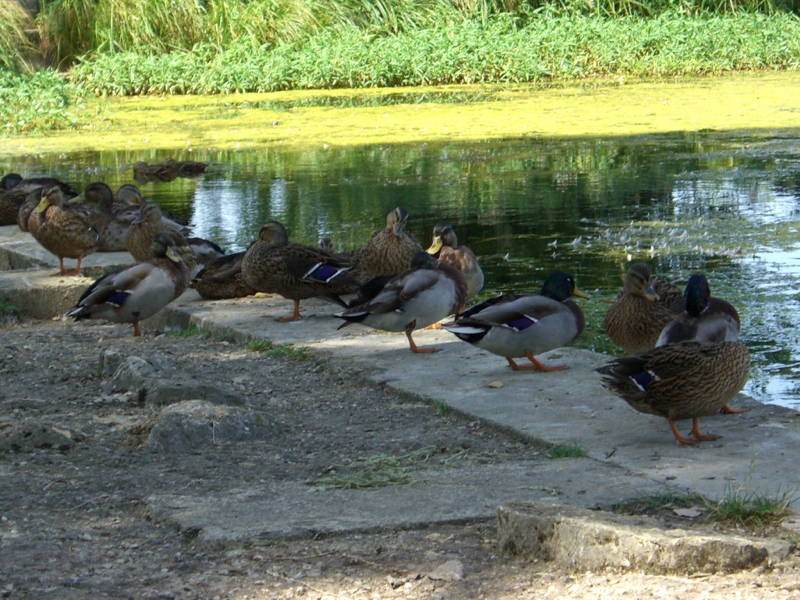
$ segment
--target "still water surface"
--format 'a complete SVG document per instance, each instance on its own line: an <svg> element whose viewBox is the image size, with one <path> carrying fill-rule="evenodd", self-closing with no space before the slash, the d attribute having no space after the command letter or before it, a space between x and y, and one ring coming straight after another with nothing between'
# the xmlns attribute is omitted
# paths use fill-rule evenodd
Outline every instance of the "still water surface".
<svg viewBox="0 0 800 600"><path fill-rule="evenodd" d="M426 245L435 222L453 223L461 241L478 253L487 275L486 296L501 291L537 291L547 273L557 268L575 273L578 285L592 295L591 300L579 300L587 315L587 331L577 345L606 352L617 352L601 331L602 317L620 287L625 263L631 258L649 260L657 274L683 283L693 271L705 271L715 294L734 303L743 317L743 336L756 362L746 391L761 401L800 408L800 293L800 244L798 238L800 195L800 129L796 134L760 132L671 134L608 139L556 140L517 139L491 142L416 144L297 150L158 152L102 152L0 158L0 172L16 171L28 176L51 174L80 187L99 179L115 187L132 181L132 164L138 160L157 161L173 156L212 163L204 177L141 185L144 194L192 223L195 234L215 240L231 251L246 247L266 219L284 221L295 240L310 243L329 235L342 250L361 245L395 205L403 205L411 214L409 230Z"/></svg>

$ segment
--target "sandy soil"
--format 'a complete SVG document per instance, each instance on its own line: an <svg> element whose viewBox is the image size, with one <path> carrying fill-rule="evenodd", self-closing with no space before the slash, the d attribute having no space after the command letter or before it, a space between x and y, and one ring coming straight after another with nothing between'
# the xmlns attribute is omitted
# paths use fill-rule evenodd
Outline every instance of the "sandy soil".
<svg viewBox="0 0 800 600"><path fill-rule="evenodd" d="M774 569L690 578L623 574L566 573L547 563L503 555L497 550L493 522L434 526L416 531L390 531L322 539L210 546L149 518L143 499L154 493L190 490L194 493L218 491L269 480L312 480L354 460L379 453L400 454L421 449L434 449L425 467L450 461L544 460L541 448L361 381L357 372L345 372L317 359L301 361L270 357L224 341L150 334L136 340L125 327L55 321L22 323L0 329L0 442L21 423L64 430L75 440L65 448L25 446L0 451L0 597L68 600L74 598L196 599L295 598L420 598L436 600L470 598L685 598L800 599L800 559L796 554ZM132 395L106 392L97 366L105 349L140 356L209 385L224 385L269 417L276 433L269 440L222 445L184 454L156 453L142 444L157 411Z"/></svg>

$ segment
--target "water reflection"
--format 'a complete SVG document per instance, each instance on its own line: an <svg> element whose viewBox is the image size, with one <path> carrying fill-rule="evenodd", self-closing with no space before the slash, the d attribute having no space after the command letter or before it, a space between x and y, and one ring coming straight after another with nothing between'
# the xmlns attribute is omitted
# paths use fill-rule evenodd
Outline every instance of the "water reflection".
<svg viewBox="0 0 800 600"><path fill-rule="evenodd" d="M329 235L340 249L361 245L395 205L402 205L411 213L410 231L426 244L435 222L452 222L461 241L477 251L487 275L486 296L502 290L537 290L547 272L557 268L574 272L580 287L593 291L593 300L581 302L590 323L580 345L608 352L615 351L600 330L601 318L618 289L626 260L648 258L658 273L683 283L692 271L706 271L714 293L736 304L743 318L743 335L757 362L747 390L760 400L800 408L800 336L795 334L800 308L800 246L797 241L800 186L800 136L705 132L613 139L553 140L507 140L482 143L425 144L298 150L159 152L114 152L16 157L0 159L0 171L16 170L26 175L53 174L81 187L98 178L116 186L132 181L131 166L137 160L158 161L173 157L211 162L204 177L143 185L144 194L191 222L196 234L213 239L230 250L244 249L266 219L282 220L295 240L312 244Z"/></svg>

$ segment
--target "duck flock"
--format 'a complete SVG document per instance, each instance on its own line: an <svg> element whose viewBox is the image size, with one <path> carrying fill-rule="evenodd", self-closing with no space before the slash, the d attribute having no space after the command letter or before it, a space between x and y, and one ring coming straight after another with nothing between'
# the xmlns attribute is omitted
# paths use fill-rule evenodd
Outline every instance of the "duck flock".
<svg viewBox="0 0 800 600"><path fill-rule="evenodd" d="M417 347L412 332L425 327L441 327L468 343L506 359L512 370L557 371L569 366L543 364L535 355L572 343L585 328L584 314L571 297L583 296L570 273L551 272L538 294L503 294L466 308L484 286L484 275L475 254L459 242L451 224L436 224L427 251L405 230L409 214L398 206L387 215L386 222L361 248L339 253L328 238L315 247L291 242L286 228L277 221L266 222L247 251L227 255L213 242L188 236L184 226L164 213L156 204L145 200L137 187L127 183L114 192L103 182L90 183L80 194L59 180L8 174L0 180L0 225L17 224L59 259L60 274L80 274L81 260L92 252L128 250L136 263L103 276L90 285L68 315L76 319L96 318L133 325L135 335L141 335L139 322L157 313L191 286L207 299L237 298L260 292L277 294L293 301L292 313L278 320L287 322L301 319L300 301L320 297L339 305L340 328L357 323L381 330L404 333L412 353L433 353L437 349ZM700 432L698 417L744 411L728 404L746 382L751 358L739 338L740 318L734 306L712 295L705 275L692 274L683 292L663 279L654 278L646 262L629 264L621 293L609 309L602 324L611 340L631 355L599 367L603 385L639 411L665 417L678 444L691 444L719 437ZM136 164L137 182L148 176L159 179L196 174L205 168L204 163L170 161L157 165ZM675 421L692 418L692 428L687 438L679 432ZM77 259L76 269L65 271L63 258Z"/></svg>

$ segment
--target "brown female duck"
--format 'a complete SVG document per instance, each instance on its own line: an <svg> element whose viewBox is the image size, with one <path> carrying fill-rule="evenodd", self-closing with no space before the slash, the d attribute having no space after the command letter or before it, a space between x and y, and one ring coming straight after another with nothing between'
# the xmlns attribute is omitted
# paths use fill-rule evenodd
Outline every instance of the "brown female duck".
<svg viewBox="0 0 800 600"><path fill-rule="evenodd" d="M719 412L743 386L747 380L750 358L746 346L740 341L726 341L715 343L704 343L688 341L665 345L635 356L617 359L596 370L601 374L604 387L622 398L638 411L665 417L678 444L693 444L702 440L713 440L719 436L701 434L699 427L699 417L713 415ZM683 437L678 430L675 421L689 418L693 420L690 439Z"/></svg>
<svg viewBox="0 0 800 600"><path fill-rule="evenodd" d="M300 301L312 297L325 297L343 304L338 295L357 291L358 285L349 272L351 267L345 258L325 252L321 249L289 242L286 228L278 221L270 221L263 225L259 233L259 238L250 246L242 260L241 269L245 283L257 291L275 293L292 300L294 304L292 315L278 320L286 322L300 319Z"/></svg>
<svg viewBox="0 0 800 600"><path fill-rule="evenodd" d="M244 297L257 292L245 282L240 268L246 251L240 252L221 256L212 261L199 271L189 286L196 289L203 298L210 299L222 299Z"/></svg>
<svg viewBox="0 0 800 600"><path fill-rule="evenodd" d="M59 257L60 274L80 274L80 269L83 258L96 250L104 224L94 209L87 206L85 202L67 203L59 187L53 187L43 193L40 201L29 218L29 223L35 221L35 226L30 229L35 239L49 251ZM64 270L63 261L64 257L77 258L76 268L68 272Z"/></svg>
<svg viewBox="0 0 800 600"><path fill-rule="evenodd" d="M467 287L467 300L475 297L484 286L484 274L476 257L470 248L458 245L458 240L451 224L436 224L434 228L431 246L427 249L428 253L437 258L438 262L449 264L461 272L464 277ZM457 308L457 312L463 312L463 306Z"/></svg>
<svg viewBox="0 0 800 600"><path fill-rule="evenodd" d="M650 268L647 264L639 262L631 264L624 278L624 290L606 313L603 326L611 340L628 352L633 353L645 351L654 348L662 329L683 310L683 300L681 292L672 285L662 281L657 282L657 290L652 282Z"/></svg>
<svg viewBox="0 0 800 600"><path fill-rule="evenodd" d="M397 207L387 214L386 221L386 227L375 232L365 246L354 251L352 256L354 269L362 275L364 281L374 277L399 274L408 270L415 255L422 250L420 244L409 234L404 229L409 215L402 207Z"/></svg>

